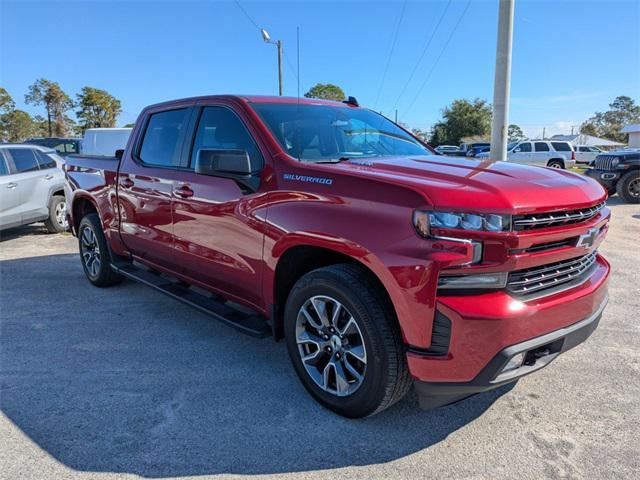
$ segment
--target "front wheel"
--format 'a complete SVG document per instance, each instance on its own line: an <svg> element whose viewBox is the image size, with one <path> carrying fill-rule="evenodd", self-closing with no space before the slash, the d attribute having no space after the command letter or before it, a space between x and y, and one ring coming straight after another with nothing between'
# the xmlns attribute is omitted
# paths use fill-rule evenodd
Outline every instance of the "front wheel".
<svg viewBox="0 0 640 480"><path fill-rule="evenodd" d="M411 385L400 333L395 316L381 289L369 276L367 271L357 266L343 264L318 269L304 275L294 286L287 300L285 311L285 335L288 351L296 372L308 392L323 405L341 415L352 418L358 418L372 415L385 409L404 397Z"/></svg>
<svg viewBox="0 0 640 480"><path fill-rule="evenodd" d="M86 276L93 285L100 287L105 287L117 284L122 280L122 276L115 272L111 267L111 255L104 235L99 217L96 213L91 213L82 218L78 230L78 237L80 254L83 268Z"/></svg>
<svg viewBox="0 0 640 480"><path fill-rule="evenodd" d="M625 202L632 203L640 203L640 171L636 170L625 173L617 182L616 189L618 194Z"/></svg>

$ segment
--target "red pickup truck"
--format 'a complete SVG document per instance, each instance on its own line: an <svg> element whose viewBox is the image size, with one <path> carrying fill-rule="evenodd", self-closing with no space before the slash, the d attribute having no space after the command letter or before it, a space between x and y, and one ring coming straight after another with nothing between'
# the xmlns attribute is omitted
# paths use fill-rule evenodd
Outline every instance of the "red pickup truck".
<svg viewBox="0 0 640 480"><path fill-rule="evenodd" d="M606 303L609 264L596 250L606 234L610 217L604 189L590 178L561 170L433 155L431 148L383 116L358 106L354 98L342 103L308 99L250 96L207 96L151 105L141 113L127 146L113 158L69 156L66 165L68 214L88 280L103 288L127 277L144 283L208 313L248 334L284 338L295 370L306 389L319 403L348 418L372 415L400 400L413 384L423 408L433 408L509 383L541 368L588 337L596 327Z"/></svg>

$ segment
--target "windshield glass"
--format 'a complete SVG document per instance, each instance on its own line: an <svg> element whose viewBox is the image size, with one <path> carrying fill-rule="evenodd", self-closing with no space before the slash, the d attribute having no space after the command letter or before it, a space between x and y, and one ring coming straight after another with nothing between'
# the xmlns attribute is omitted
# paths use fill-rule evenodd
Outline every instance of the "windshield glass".
<svg viewBox="0 0 640 480"><path fill-rule="evenodd" d="M402 155L430 155L430 151L396 125L381 115L365 109L325 105L254 103L252 106L269 128L286 153L302 161L311 162L336 161L347 158L380 157Z"/></svg>

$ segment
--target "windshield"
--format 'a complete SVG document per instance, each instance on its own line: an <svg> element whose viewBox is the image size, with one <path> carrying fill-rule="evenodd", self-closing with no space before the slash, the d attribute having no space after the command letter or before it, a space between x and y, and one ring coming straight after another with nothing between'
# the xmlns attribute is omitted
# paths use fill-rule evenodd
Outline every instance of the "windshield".
<svg viewBox="0 0 640 480"><path fill-rule="evenodd" d="M396 125L382 116L366 109L325 105L256 103L251 105L266 124L286 153L293 157L305 162L324 162L337 161L351 158L378 157L404 155L431 155L429 150Z"/></svg>
<svg viewBox="0 0 640 480"><path fill-rule="evenodd" d="M520 142L510 142L509 144L508 142L507 150L509 151L513 149Z"/></svg>

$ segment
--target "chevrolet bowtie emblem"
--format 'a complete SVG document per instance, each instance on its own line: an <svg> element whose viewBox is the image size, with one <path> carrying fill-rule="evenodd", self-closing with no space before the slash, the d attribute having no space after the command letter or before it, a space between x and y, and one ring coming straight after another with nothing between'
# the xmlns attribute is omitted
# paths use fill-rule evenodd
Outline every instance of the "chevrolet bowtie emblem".
<svg viewBox="0 0 640 480"><path fill-rule="evenodd" d="M580 236L576 245L578 247L582 246L587 249L593 246L596 240L599 230L598 228L592 228L586 233Z"/></svg>

